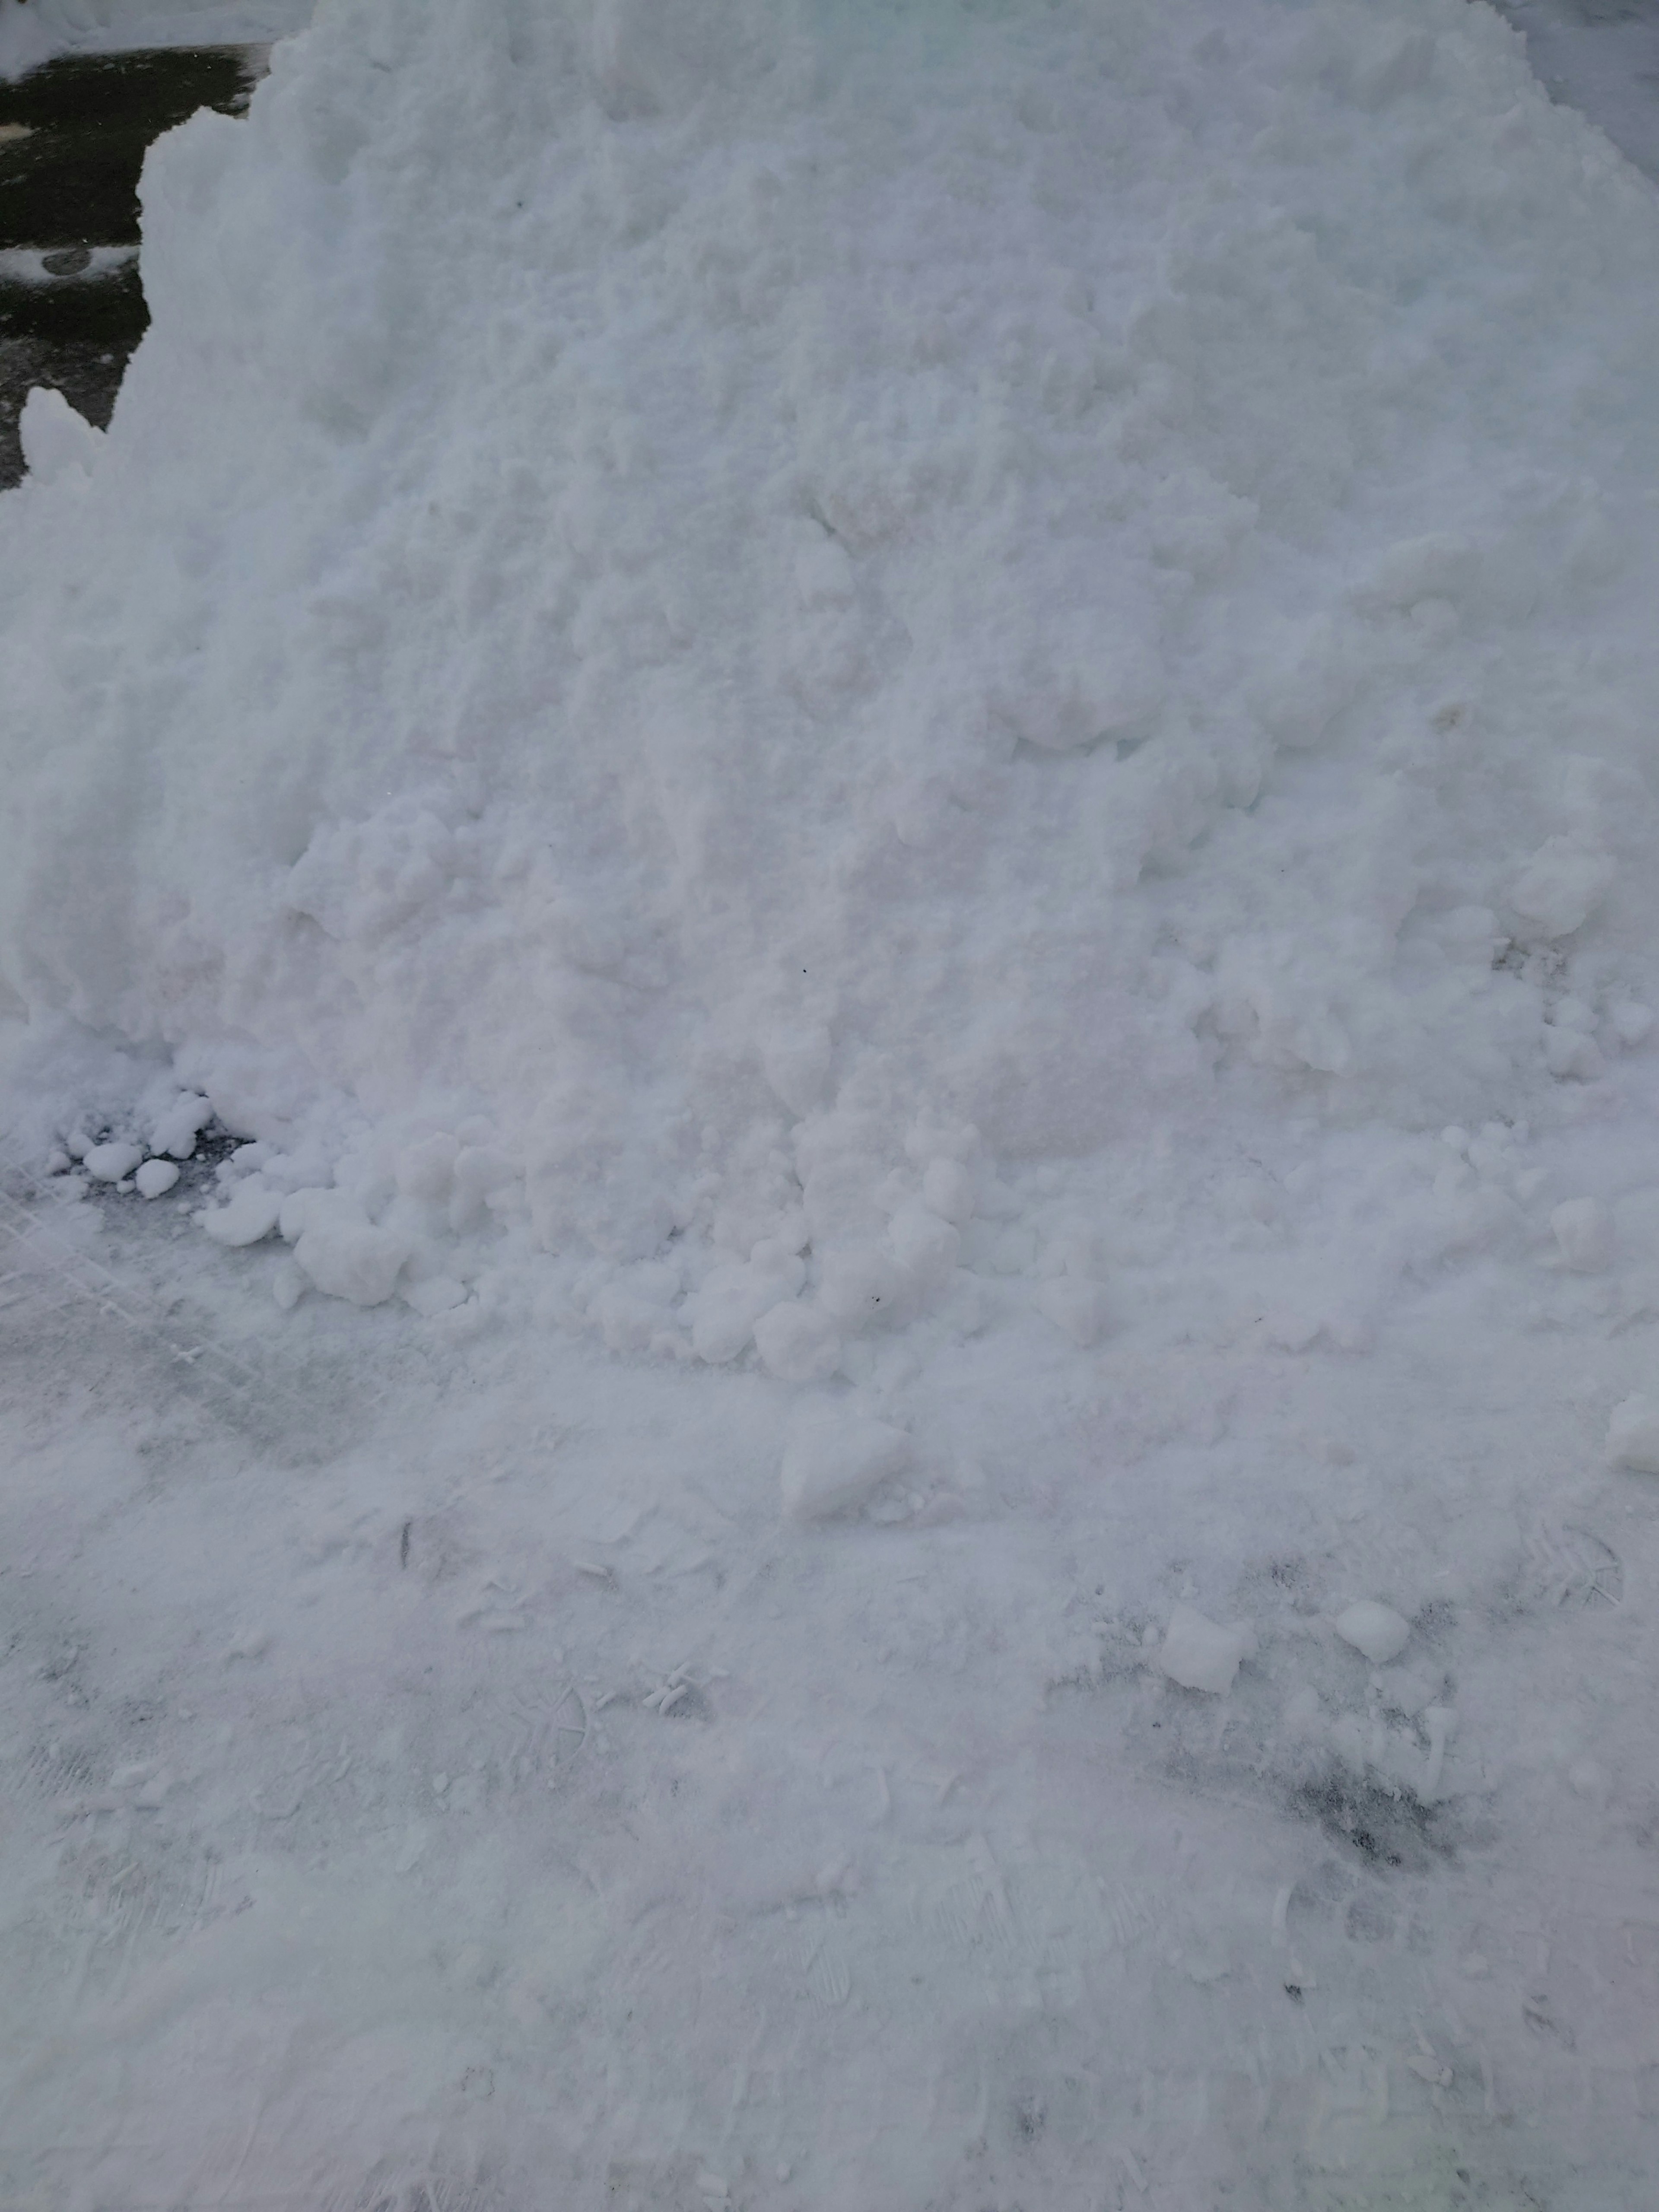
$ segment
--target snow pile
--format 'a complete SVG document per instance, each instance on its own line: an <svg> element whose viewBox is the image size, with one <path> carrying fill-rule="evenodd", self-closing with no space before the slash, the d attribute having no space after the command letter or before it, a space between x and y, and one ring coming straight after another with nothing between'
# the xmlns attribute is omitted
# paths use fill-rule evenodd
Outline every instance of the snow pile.
<svg viewBox="0 0 1659 2212"><path fill-rule="evenodd" d="M0 961L16 1011L124 1041L137 1070L93 1137L154 1150L181 1089L242 1136L221 1241L287 1237L304 1285L441 1315L534 1282L544 1310L628 1352L761 1361L786 1381L822 1382L875 1330L985 1327L1006 1283L1080 1348L1109 1328L1113 1194L1156 1158L1170 1207L1206 1221L1240 1103L1330 1129L1336 1247L1417 1250L1399 1162L1439 1178L1439 1250L1480 1248L1516 1218L1512 1122L1547 1123L1647 1033L1658 892L1650 868L1659 228L1650 191L1579 118L1549 107L1500 20L1461 1L769 8L733 0L343 0L277 54L246 122L205 113L157 145L145 170L143 278L155 318L102 442L31 403L38 474L1 503ZM93 1113L64 1090L58 1134Z"/></svg>

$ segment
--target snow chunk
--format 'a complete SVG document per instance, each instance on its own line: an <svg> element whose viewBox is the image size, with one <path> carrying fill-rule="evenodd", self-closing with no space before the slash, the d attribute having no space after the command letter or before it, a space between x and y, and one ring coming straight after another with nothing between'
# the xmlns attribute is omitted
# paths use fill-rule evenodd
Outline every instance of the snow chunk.
<svg viewBox="0 0 1659 2212"><path fill-rule="evenodd" d="M1242 1632L1214 1623L1183 1602L1174 1607L1158 1656L1158 1663L1164 1674L1184 1687L1215 1694L1227 1694L1247 1650L1247 1639Z"/></svg>
<svg viewBox="0 0 1659 2212"><path fill-rule="evenodd" d="M1398 1656L1411 1637L1410 1624L1395 1609L1376 1600L1361 1600L1347 1607L1334 1620L1338 1634L1376 1666L1384 1666Z"/></svg>
<svg viewBox="0 0 1659 2212"><path fill-rule="evenodd" d="M1594 1038L1583 1033L1553 1026L1545 1030L1545 1061L1551 1073L1557 1078L1572 1077L1583 1081L1594 1081L1605 1072L1606 1062Z"/></svg>
<svg viewBox="0 0 1659 2212"><path fill-rule="evenodd" d="M828 1518L863 1504L882 1483L908 1466L913 1448L906 1432L887 1423L850 1415L815 1419L799 1428L784 1452L781 1478L784 1510L796 1522Z"/></svg>
<svg viewBox="0 0 1659 2212"><path fill-rule="evenodd" d="M405 1195L434 1203L445 1201L450 1197L460 1146L453 1136L438 1133L407 1148L399 1158L397 1168L398 1189Z"/></svg>
<svg viewBox="0 0 1659 2212"><path fill-rule="evenodd" d="M137 1190L145 1200L155 1200L170 1191L179 1182L180 1170L173 1160L153 1158L143 1163L137 1170L135 1180Z"/></svg>
<svg viewBox="0 0 1659 2212"><path fill-rule="evenodd" d="M806 1115L819 1101L831 1062L832 1045L829 1030L820 1025L779 1028L768 1038L762 1051L763 1065L768 1083L782 1103L799 1115Z"/></svg>
<svg viewBox="0 0 1659 2212"><path fill-rule="evenodd" d="M30 391L19 419L19 431L25 465L31 480L43 484L56 482L72 471L89 478L105 445L106 435L81 416L58 390L37 386Z"/></svg>
<svg viewBox="0 0 1659 2212"><path fill-rule="evenodd" d="M608 1284L592 1302L590 1311L608 1349L617 1353L635 1353L648 1351L657 1338L675 1328L674 1313L664 1298L652 1296L635 1281L625 1279Z"/></svg>
<svg viewBox="0 0 1659 2212"><path fill-rule="evenodd" d="M520 1170L503 1155L489 1146L470 1146L463 1148L453 1158L449 1217L451 1229L457 1234L465 1233L482 1220L486 1208L493 1205L519 1180Z"/></svg>
<svg viewBox="0 0 1659 2212"><path fill-rule="evenodd" d="M85 1154L83 1164L94 1179L117 1184L131 1174L143 1157L142 1148L127 1143L114 1141L91 1147Z"/></svg>
<svg viewBox="0 0 1659 2212"><path fill-rule="evenodd" d="M722 1364L738 1356L753 1338L757 1321L775 1305L797 1295L805 1279L805 1263L779 1239L763 1239L755 1245L748 1265L726 1264L713 1269L699 1291L693 1308L692 1341L698 1356L711 1364Z"/></svg>
<svg viewBox="0 0 1659 2212"><path fill-rule="evenodd" d="M234 1248L250 1245L264 1238L277 1226L283 1203L281 1194L271 1189L257 1176L238 1185L226 1206L204 1217L203 1224L208 1235L222 1245Z"/></svg>
<svg viewBox="0 0 1659 2212"><path fill-rule="evenodd" d="M1548 942L1576 933L1600 902L1614 878L1614 864L1605 855L1587 851L1567 838L1557 836L1547 840L1533 856L1510 889L1510 903L1533 936Z"/></svg>
<svg viewBox="0 0 1659 2212"><path fill-rule="evenodd" d="M1583 1198L1562 1202L1553 1209L1549 1218L1563 1261L1571 1270L1584 1273L1597 1273L1607 1267L1614 1251L1613 1223L1606 1209L1594 1199Z"/></svg>
<svg viewBox="0 0 1659 2212"><path fill-rule="evenodd" d="M906 1283L901 1268L891 1255L875 1244L851 1243L826 1251L820 1266L820 1295L824 1307L843 1328L855 1330L869 1324L896 1323L907 1313Z"/></svg>
<svg viewBox="0 0 1659 2212"><path fill-rule="evenodd" d="M178 1159L186 1159L193 1155L200 1132L213 1119L213 1107L206 1097L187 1092L181 1095L158 1120L151 1134L151 1150L156 1153L166 1153Z"/></svg>
<svg viewBox="0 0 1659 2212"><path fill-rule="evenodd" d="M836 1372L842 1357L842 1339L832 1318L819 1307L792 1300L778 1304L756 1321L753 1334L763 1363L771 1374L784 1381L803 1383L826 1381Z"/></svg>
<svg viewBox="0 0 1659 2212"><path fill-rule="evenodd" d="M973 1176L961 1161L941 1157L930 1162L924 1175L922 1195L927 1206L937 1216L960 1229L971 1218L975 1210L976 1198Z"/></svg>
<svg viewBox="0 0 1659 2212"><path fill-rule="evenodd" d="M283 1236L297 1231L293 1260L319 1291L364 1307L378 1305L391 1297L412 1248L408 1239L372 1224L356 1200L342 1190L313 1189L294 1194L280 1209Z"/></svg>
<svg viewBox="0 0 1659 2212"><path fill-rule="evenodd" d="M1639 1393L1625 1399L1613 1408L1609 1423L1607 1448L1608 1459L1613 1464L1644 1473L1659 1474L1659 1405Z"/></svg>
<svg viewBox="0 0 1659 2212"><path fill-rule="evenodd" d="M958 1230L919 1201L912 1200L902 1205L890 1222L889 1238L901 1266L920 1282L932 1286L946 1279L956 1266L960 1243Z"/></svg>

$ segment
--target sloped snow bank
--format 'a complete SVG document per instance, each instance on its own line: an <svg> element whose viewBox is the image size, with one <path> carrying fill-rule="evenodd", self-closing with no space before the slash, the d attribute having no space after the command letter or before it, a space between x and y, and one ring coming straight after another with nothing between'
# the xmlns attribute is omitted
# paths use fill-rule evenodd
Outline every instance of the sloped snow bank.
<svg viewBox="0 0 1659 2212"><path fill-rule="evenodd" d="M0 963L40 1046L28 1082L39 1141L127 1139L162 1156L181 1095L244 1138L215 1234L290 1237L299 1285L451 1317L515 1301L632 1353L762 1362L799 1384L867 1366L872 1331L957 1340L1026 1305L1085 1349L1111 1325L1109 1279L1152 1217L1189 1253L1260 1229L1289 1288L1247 1300L1275 1340L1360 1342L1392 1270L1527 1234L1526 1130L1567 1116L1650 1026L1656 932L1650 783L1659 222L1650 191L1579 118L1549 107L1500 20L1458 1L1002 9L345 0L277 54L245 123L205 113L158 144L145 171L143 278L155 317L101 448L36 406L48 465L2 502ZM129 1074L67 1080L64 1019L130 1048Z"/></svg>

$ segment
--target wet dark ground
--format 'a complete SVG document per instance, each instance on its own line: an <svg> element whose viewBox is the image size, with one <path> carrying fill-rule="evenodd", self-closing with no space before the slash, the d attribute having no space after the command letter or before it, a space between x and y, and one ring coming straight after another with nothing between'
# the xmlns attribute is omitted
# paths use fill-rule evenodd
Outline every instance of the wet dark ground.
<svg viewBox="0 0 1659 2212"><path fill-rule="evenodd" d="M204 106L239 113L264 67L264 50L237 46L64 57L0 88L0 489L16 483L22 472L17 419L31 386L54 386L92 422L106 425L126 363L149 321L136 259L140 223L136 188L144 155L153 139Z"/></svg>

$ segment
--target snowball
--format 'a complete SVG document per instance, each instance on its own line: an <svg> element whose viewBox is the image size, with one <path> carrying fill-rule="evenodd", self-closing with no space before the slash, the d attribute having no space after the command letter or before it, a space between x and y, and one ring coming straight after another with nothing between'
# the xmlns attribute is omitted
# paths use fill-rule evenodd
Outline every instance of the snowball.
<svg viewBox="0 0 1659 2212"><path fill-rule="evenodd" d="M836 1372L842 1357L842 1340L833 1319L819 1307L791 1299L771 1308L755 1322L753 1333L757 1351L767 1370L781 1380L800 1383L826 1381Z"/></svg>
<svg viewBox="0 0 1659 2212"><path fill-rule="evenodd" d="M250 1245L261 1240L276 1228L283 1204L283 1197L255 1176L237 1186L226 1206L204 1216L203 1224L208 1235L220 1244L233 1248Z"/></svg>
<svg viewBox="0 0 1659 2212"><path fill-rule="evenodd" d="M1108 1327L1109 1317L1107 1295L1102 1285L1082 1277L1061 1276L1042 1284L1035 1299L1040 1311L1079 1348L1088 1349L1097 1344Z"/></svg>
<svg viewBox="0 0 1659 2212"><path fill-rule="evenodd" d="M1334 1625L1340 1636L1375 1665L1383 1666L1397 1657L1410 1638L1410 1625L1397 1611L1376 1600L1361 1600L1349 1606L1337 1617Z"/></svg>
<svg viewBox="0 0 1659 2212"><path fill-rule="evenodd" d="M40 483L55 483L72 471L89 477L106 444L106 435L80 415L59 391L37 386L29 392L17 424L25 465L31 480Z"/></svg>
<svg viewBox="0 0 1659 2212"><path fill-rule="evenodd" d="M1175 1606L1158 1656L1158 1664L1166 1676L1183 1686L1218 1695L1229 1692L1249 1644L1243 1633L1217 1625L1185 1603Z"/></svg>
<svg viewBox="0 0 1659 2212"><path fill-rule="evenodd" d="M1622 1045L1633 1048L1641 1044L1652 1031L1655 1018L1651 1009L1636 1000L1622 1000L1611 1009L1610 1018L1614 1031Z"/></svg>
<svg viewBox="0 0 1659 2212"><path fill-rule="evenodd" d="M131 1174L144 1156L141 1148L128 1143L116 1141L93 1146L84 1155L84 1164L88 1171L98 1181L118 1183Z"/></svg>
<svg viewBox="0 0 1659 2212"><path fill-rule="evenodd" d="M1613 1409L1610 1418L1607 1443L1607 1457L1613 1464L1650 1474L1659 1474L1659 1405L1639 1393L1623 1400Z"/></svg>
<svg viewBox="0 0 1659 2212"><path fill-rule="evenodd" d="M848 1415L817 1418L799 1427L784 1453L781 1477L783 1506L789 1517L799 1521L823 1520L863 1504L884 1480L902 1471L911 1459L911 1440L902 1430L877 1420Z"/></svg>
<svg viewBox="0 0 1659 2212"><path fill-rule="evenodd" d="M1600 1272L1607 1267L1613 1255L1613 1228L1607 1211L1593 1198L1583 1198L1563 1202L1553 1209L1549 1220L1563 1261L1571 1270L1584 1273Z"/></svg>
<svg viewBox="0 0 1659 2212"><path fill-rule="evenodd" d="M153 1158L144 1162L137 1170L135 1177L136 1188L145 1200L155 1200L169 1191L179 1182L180 1170L172 1160Z"/></svg>

